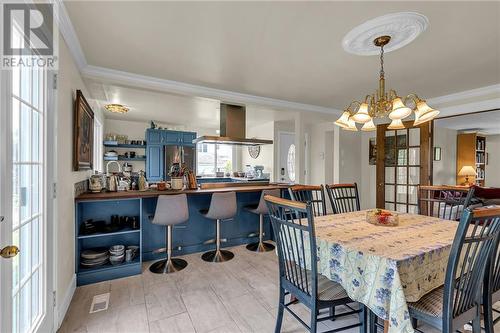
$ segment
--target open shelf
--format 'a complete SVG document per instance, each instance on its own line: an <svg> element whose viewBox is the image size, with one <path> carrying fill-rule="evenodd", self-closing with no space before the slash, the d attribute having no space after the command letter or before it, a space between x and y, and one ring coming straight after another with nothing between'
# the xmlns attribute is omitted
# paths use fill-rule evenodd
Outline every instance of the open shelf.
<svg viewBox="0 0 500 333"><path fill-rule="evenodd" d="M146 161L146 157L133 157L135 158L120 156L104 156L104 161Z"/></svg>
<svg viewBox="0 0 500 333"><path fill-rule="evenodd" d="M116 265L113 265L109 263L109 262L101 266L90 268L83 268L81 265L79 268L79 273L94 273L107 271L111 270L124 268L130 266L137 265L141 265L140 256L139 254L133 261L129 262L124 262L120 264Z"/></svg>
<svg viewBox="0 0 500 333"><path fill-rule="evenodd" d="M81 239L85 239L97 237L101 237L110 236L127 234L132 233L139 233L141 229L137 229L125 228L119 231L106 233L98 233L86 235L80 235L76 238Z"/></svg>
<svg viewBox="0 0 500 333"><path fill-rule="evenodd" d="M146 145L125 144L118 144L104 143L105 148L106 147L119 148L130 148L145 149L146 147Z"/></svg>

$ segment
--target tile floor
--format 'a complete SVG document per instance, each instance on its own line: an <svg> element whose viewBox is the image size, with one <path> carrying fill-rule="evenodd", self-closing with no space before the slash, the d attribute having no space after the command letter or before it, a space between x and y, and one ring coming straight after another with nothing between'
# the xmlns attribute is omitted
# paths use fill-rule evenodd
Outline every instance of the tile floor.
<svg viewBox="0 0 500 333"><path fill-rule="evenodd" d="M59 333L77 332L82 333L100 332L105 333L140 333L144 332L187 333L191 332L204 333L216 333L274 332L275 319L278 296L277 268L277 258L274 252L258 254L246 250L243 245L232 249L236 257L229 262L216 264L203 262L198 253L184 256L190 265L182 271L169 275L157 275L149 272L148 267L151 263L145 263L141 275L79 287L76 291ZM110 301L108 310L89 314L93 295L110 292ZM334 322L328 321L318 324L320 332L356 322L357 315L340 318ZM302 325L285 311L282 332L306 332ZM303 305L293 305L304 321L309 317L309 311ZM422 325L421 330L427 333L434 333L439 331ZM357 328L343 332L350 333L359 333Z"/></svg>

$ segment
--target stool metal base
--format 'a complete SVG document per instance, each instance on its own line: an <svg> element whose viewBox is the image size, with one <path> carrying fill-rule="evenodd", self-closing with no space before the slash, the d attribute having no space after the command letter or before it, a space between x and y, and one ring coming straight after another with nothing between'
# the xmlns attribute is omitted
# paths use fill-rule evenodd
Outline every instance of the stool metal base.
<svg viewBox="0 0 500 333"><path fill-rule="evenodd" d="M275 246L272 244L264 242L254 242L256 243L251 243L246 246L246 249L250 251L257 252L266 252L271 251L275 249Z"/></svg>
<svg viewBox="0 0 500 333"><path fill-rule="evenodd" d="M166 259L158 261L152 264L149 268L149 269L152 273L161 274L165 274L174 273L178 271L180 271L185 268L188 264L185 260L176 258L173 258L169 260Z"/></svg>
<svg viewBox="0 0 500 333"><path fill-rule="evenodd" d="M234 258L234 253L231 252L226 250L222 250L216 251L218 250L212 250L214 251L209 251L204 253L201 257L203 261L210 262L225 262L230 260Z"/></svg>

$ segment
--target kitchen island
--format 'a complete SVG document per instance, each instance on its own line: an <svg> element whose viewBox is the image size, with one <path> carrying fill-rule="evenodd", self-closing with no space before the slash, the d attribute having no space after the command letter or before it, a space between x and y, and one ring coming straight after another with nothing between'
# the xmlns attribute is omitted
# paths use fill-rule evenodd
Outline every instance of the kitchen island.
<svg viewBox="0 0 500 333"><path fill-rule="evenodd" d="M176 191L172 190L160 191L155 190L90 193L82 194L75 198L76 212L76 236L75 267L77 275L77 284L82 285L141 273L143 261L157 260L165 257L165 253L157 253L153 251L165 247L166 227L151 224L155 212L158 195L172 195L186 193L188 198L189 219L186 223L175 225L173 233L173 252L174 256L198 252L203 252L213 249L215 245L210 240L215 238L215 224L201 215L200 211L209 207L212 193L234 191L237 195L237 214L234 219L222 222L221 226L223 238L227 240L221 246L226 247L250 243L258 240L259 217L245 210L245 206L258 203L262 190L277 189L286 190L288 185L251 182L253 183L227 183L201 184L199 189ZM109 264L93 267L82 267L80 263L80 255L82 251L93 248L108 247L119 244L139 246L140 251L134 260L114 266ZM128 217L128 221L135 219L141 222L133 226L124 221L111 225L112 215ZM270 225L267 218L264 225L265 239L270 239L272 234ZM97 225L97 229L85 230L85 224L90 220Z"/></svg>

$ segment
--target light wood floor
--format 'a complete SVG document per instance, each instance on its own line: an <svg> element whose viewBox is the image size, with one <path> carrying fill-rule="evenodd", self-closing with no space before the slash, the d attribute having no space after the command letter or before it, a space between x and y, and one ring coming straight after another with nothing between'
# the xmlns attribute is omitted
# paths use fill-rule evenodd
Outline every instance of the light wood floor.
<svg viewBox="0 0 500 333"><path fill-rule="evenodd" d="M84 286L77 289L59 333L74 332L132 333L151 332L186 333L190 332L205 333L274 332L275 319L278 297L278 275L277 258L274 251L260 254L253 253L240 246L231 249L235 254L235 258L229 262L216 264L203 262L198 253L182 257L190 264L183 271L168 275L158 275L150 273L148 269L151 262L145 263L141 275ZM89 309L94 295L110 292L110 302L108 310L89 315ZM282 332L306 332L302 325L285 311ZM350 316L334 321L323 322L319 324L319 332L356 322L357 316ZM309 310L297 303L294 308L307 323L309 316ZM430 333L439 332L423 325L420 330ZM344 332L349 333L359 333L357 328Z"/></svg>

